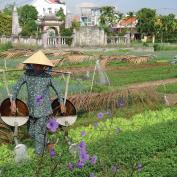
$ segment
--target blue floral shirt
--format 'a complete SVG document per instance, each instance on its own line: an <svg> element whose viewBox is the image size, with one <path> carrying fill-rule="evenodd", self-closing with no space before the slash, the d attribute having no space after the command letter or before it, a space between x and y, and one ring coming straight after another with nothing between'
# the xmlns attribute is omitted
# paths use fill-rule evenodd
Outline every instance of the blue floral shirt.
<svg viewBox="0 0 177 177"><path fill-rule="evenodd" d="M54 80L52 78L50 74L43 72L39 74L36 74L32 71L26 71L17 82L13 89L12 98L12 100L16 100L18 94L20 89L23 84L26 84L27 88L28 98L28 103L29 115L33 117L39 118L40 117L47 116L51 114L52 114L52 109L51 104L49 91L49 87L52 87L56 94L60 103L63 103L63 98L61 97L60 90L58 86Z"/></svg>

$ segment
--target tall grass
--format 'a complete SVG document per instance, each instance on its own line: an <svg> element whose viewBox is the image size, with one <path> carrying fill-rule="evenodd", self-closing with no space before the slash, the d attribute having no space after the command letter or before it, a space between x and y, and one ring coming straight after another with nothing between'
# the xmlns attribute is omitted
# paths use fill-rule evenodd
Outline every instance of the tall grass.
<svg viewBox="0 0 177 177"><path fill-rule="evenodd" d="M8 43L0 43L0 52L2 52L12 48L13 47L11 42L6 42Z"/></svg>
<svg viewBox="0 0 177 177"><path fill-rule="evenodd" d="M158 44L154 44L154 50L157 51L164 51L173 50L177 50L177 45L173 44L174 45L170 44L164 44L156 43Z"/></svg>

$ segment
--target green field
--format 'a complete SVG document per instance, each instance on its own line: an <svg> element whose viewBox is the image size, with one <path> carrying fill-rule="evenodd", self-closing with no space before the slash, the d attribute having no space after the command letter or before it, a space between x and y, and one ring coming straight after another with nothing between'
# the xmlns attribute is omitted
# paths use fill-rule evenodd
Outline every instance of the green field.
<svg viewBox="0 0 177 177"><path fill-rule="evenodd" d="M106 109L96 110L92 112L78 112L78 118L75 124L69 128L64 128L64 131L58 130L57 133L50 134L49 138L56 142L55 147L56 155L52 158L47 151L42 158L34 155L34 145L31 139L22 137L21 142L27 145L30 158L26 161L18 164L15 163L13 151L14 145L8 144L1 144L0 149L0 177L81 177L90 177L91 172L98 177L177 177L177 171L177 107L166 107L163 102L162 98L163 94L172 93L177 93L177 89L176 84L166 84L158 87L156 89L160 96L153 90L147 89L148 94L138 92L139 96L127 95L127 101L125 97L121 98L127 103L122 106L115 106L114 110ZM100 54L107 56L120 55L148 55L152 57L150 62L142 64L134 64L117 61L112 61L107 64L105 72L108 76L110 81L110 86L99 84L99 74L97 71L93 85L93 93L117 92L128 85L177 77L177 65L172 65L170 62L177 54L173 49L173 51L139 52L128 49L115 50L95 51L86 51L87 54L97 56ZM90 93L93 70L91 70L88 77L86 71L80 72L74 72L71 76L69 87L69 95ZM88 161L81 169L76 166L79 158L77 154L73 155L70 152L64 136L66 130L71 141L77 144L84 140L87 146L87 151L90 157L97 156L97 162L93 165ZM95 66L95 61L86 61L81 63L73 64L66 62L62 65L58 65L55 69L62 70L64 69L68 71L83 69ZM10 90L23 71L16 71L14 72L7 72L6 76ZM26 58L18 58L16 59L7 60L7 67L10 69L16 69L16 65ZM2 78L2 74L0 74L1 79L0 84L0 100L5 99L7 95ZM60 86L62 93L64 93L65 85L62 76L56 76L55 79ZM19 98L26 101L27 97L25 86L20 93ZM4 69L4 60L0 58L0 69ZM68 170L68 163L75 165L73 170ZM100 111L104 114L104 118L98 118L97 115ZM154 96L154 103L147 96L151 94L152 99ZM54 91L50 96L54 97ZM118 104L118 98L114 104ZM82 134L83 130L85 133L84 137ZM50 59L57 59L55 57Z"/></svg>
<svg viewBox="0 0 177 177"><path fill-rule="evenodd" d="M35 177L38 170L40 171L40 176L50 176L50 173L57 162L59 164L55 170L55 176L63 176L68 177L73 176L80 176L87 177L90 173L94 173L98 177L104 176L108 177L117 176L123 176L121 177L130 176L133 172L133 176L157 176L161 177L168 176L172 177L177 175L177 170L176 166L177 158L176 156L177 150L176 144L177 132L176 116L177 112L177 108L165 108L158 111L146 111L135 115L130 119L126 119L126 117L104 117L102 121L99 120L98 126L94 128L93 123L86 127L79 127L75 129L71 129L69 132L69 137L72 138L72 141L77 143L81 141L85 141L87 145L87 150L90 156L97 155L97 161L95 165L90 165L89 162L81 169L76 168L72 171L68 170L67 165L68 162L72 162L74 165L77 161L78 157L74 158L66 149L63 155L62 151L65 146L62 139L61 132L59 132L56 136L60 137L60 141L56 146L57 156L52 159L46 154L41 161L35 158L32 146L32 142L28 140L25 141L29 148L29 152L31 159L21 164L17 165L14 163L11 149L14 147L4 145L0 147L0 153L1 157L0 162L0 169L4 177L18 176ZM87 134L82 138L81 133L84 130ZM113 170L117 166L117 173Z"/></svg>

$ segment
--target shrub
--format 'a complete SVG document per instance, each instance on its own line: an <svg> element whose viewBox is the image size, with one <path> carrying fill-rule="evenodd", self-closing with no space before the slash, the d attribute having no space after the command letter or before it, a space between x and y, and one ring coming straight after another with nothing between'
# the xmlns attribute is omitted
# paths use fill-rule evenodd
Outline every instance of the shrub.
<svg viewBox="0 0 177 177"><path fill-rule="evenodd" d="M172 50L177 50L177 45L163 44L156 44L158 43L154 44L153 48L154 46L154 51L158 51L165 50L165 51Z"/></svg>
<svg viewBox="0 0 177 177"><path fill-rule="evenodd" d="M6 42L8 43L4 43L0 44L0 52L5 51L12 48L13 47L11 42Z"/></svg>
<svg viewBox="0 0 177 177"><path fill-rule="evenodd" d="M72 38L73 29L71 28L66 28L68 29L63 28L62 30L61 28L60 34L61 32L61 36L65 37L69 37L67 38L66 39L66 44L68 44L70 46L72 44L72 40L71 36Z"/></svg>

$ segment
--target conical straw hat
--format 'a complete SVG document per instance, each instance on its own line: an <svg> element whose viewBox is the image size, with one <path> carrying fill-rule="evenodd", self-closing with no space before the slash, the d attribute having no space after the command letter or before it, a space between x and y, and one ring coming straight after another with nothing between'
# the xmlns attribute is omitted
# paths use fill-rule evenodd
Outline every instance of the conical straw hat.
<svg viewBox="0 0 177 177"><path fill-rule="evenodd" d="M23 62L23 64L37 64L42 65L49 66L53 67L54 65L53 64L40 49L39 51L35 53Z"/></svg>

